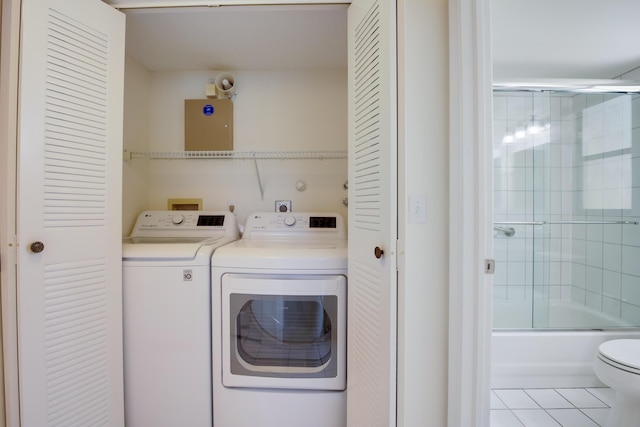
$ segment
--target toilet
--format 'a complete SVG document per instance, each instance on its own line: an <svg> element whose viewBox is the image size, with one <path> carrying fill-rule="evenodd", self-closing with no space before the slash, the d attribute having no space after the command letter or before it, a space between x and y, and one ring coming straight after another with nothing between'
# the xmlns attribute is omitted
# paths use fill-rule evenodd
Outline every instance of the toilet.
<svg viewBox="0 0 640 427"><path fill-rule="evenodd" d="M640 339L618 339L605 342L600 345L594 361L594 370L598 378L604 383L616 391L616 399L611 409L606 427L637 427L640 423Z"/></svg>

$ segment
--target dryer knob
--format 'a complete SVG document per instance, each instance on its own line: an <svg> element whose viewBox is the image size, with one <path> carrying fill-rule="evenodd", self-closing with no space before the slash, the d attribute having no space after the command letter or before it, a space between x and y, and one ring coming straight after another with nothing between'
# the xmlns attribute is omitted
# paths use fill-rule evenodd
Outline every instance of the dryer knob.
<svg viewBox="0 0 640 427"><path fill-rule="evenodd" d="M284 220L285 225L290 226L291 226L295 225L296 221L296 218L293 216L287 216Z"/></svg>
<svg viewBox="0 0 640 427"><path fill-rule="evenodd" d="M176 215L172 217L172 223L176 225L182 224L185 220L185 219L184 215Z"/></svg>

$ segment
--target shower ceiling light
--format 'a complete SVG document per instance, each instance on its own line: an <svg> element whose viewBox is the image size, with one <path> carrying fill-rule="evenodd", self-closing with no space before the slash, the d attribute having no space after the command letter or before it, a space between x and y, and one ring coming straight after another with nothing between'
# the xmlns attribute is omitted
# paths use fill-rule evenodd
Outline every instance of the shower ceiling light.
<svg viewBox="0 0 640 427"><path fill-rule="evenodd" d="M525 139L529 135L535 135L540 134L546 131L549 131L551 126L548 122L543 124L534 116L529 123L525 126L520 126L516 127L514 131L505 133L502 139L502 144L509 144L519 140Z"/></svg>
<svg viewBox="0 0 640 427"><path fill-rule="evenodd" d="M502 143L507 144L512 143L514 142L514 138L513 134L506 134L503 136Z"/></svg>
<svg viewBox="0 0 640 427"><path fill-rule="evenodd" d="M527 134L535 135L538 134L544 130L544 127L541 126L537 123L531 123L527 128Z"/></svg>
<svg viewBox="0 0 640 427"><path fill-rule="evenodd" d="M526 133L530 135L535 135L540 133L545 130L544 126L541 125L538 119L534 116L531 121L527 126Z"/></svg>
<svg viewBox="0 0 640 427"><path fill-rule="evenodd" d="M520 126L515 129L514 134L515 139L521 139L525 138L527 134L526 130L524 126Z"/></svg>

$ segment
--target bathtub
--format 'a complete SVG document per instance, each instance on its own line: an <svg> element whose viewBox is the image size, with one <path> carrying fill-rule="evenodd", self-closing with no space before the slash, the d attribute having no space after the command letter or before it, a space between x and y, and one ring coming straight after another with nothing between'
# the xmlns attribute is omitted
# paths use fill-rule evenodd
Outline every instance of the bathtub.
<svg viewBox="0 0 640 427"><path fill-rule="evenodd" d="M492 345L491 384L492 388L541 388L586 387L602 386L595 376L592 367L593 358L599 345L605 341L622 338L640 338L640 329L631 327L623 322L571 302L553 301L548 306L549 325L562 325L562 330L542 329L494 330L492 337ZM512 304L502 307L499 301L494 307L496 323L503 323L511 312L524 313ZM593 327L594 323L603 325L603 329L581 329L571 330L563 328L578 328ZM528 301L521 309L532 306ZM523 321L526 316L522 316L515 320Z"/></svg>
<svg viewBox="0 0 640 427"><path fill-rule="evenodd" d="M541 300L532 305L532 300L523 299L514 301L496 300L493 304L493 329L531 329L533 306L535 306L537 321L536 328L561 328L566 329L581 328L594 329L594 324L597 329L627 327L631 326L620 319L569 301L552 300L547 302Z"/></svg>

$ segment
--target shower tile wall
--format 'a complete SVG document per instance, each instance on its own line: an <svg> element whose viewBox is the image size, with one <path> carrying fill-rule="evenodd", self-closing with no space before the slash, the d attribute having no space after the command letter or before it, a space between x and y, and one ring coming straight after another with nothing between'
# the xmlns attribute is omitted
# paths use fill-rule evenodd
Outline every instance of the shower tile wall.
<svg viewBox="0 0 640 427"><path fill-rule="evenodd" d="M640 325L640 225L556 224L562 221L640 221L640 97L627 95L531 93L527 92L499 93L494 94L494 218L496 222L545 221L547 225L507 225L517 230L512 238L496 231L494 243L496 270L494 281L494 297L496 301L522 302L535 311L536 327L548 326L548 304L538 303L553 300L571 301Z"/></svg>

